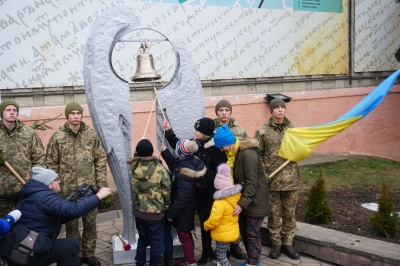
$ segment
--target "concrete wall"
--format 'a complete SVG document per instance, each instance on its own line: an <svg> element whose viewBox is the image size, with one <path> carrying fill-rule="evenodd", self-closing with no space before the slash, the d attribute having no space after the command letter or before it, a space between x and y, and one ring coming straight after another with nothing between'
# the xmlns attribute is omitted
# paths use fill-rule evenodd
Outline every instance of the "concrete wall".
<svg viewBox="0 0 400 266"><path fill-rule="evenodd" d="M398 126L400 118L400 85L395 85L379 106L366 117L349 128L315 148L312 152L323 154L349 154L372 155L400 161L400 131ZM283 93L293 98L291 102L287 104L287 116L298 126L312 126L334 121L357 103L376 87L374 86L364 87L302 91L289 91ZM222 98L229 100L233 106L233 117L245 128L250 136L254 136L254 131L266 122L270 115L268 106L265 100L265 93L257 94L244 94L220 96L205 96L206 115L215 118L214 106ZM59 118L47 124L54 129L44 131L38 131L45 148L51 135L66 121L64 113L65 104L58 106L34 107L21 108L19 118L25 123L29 125L36 121L51 118L61 114ZM152 106L152 100L145 100L141 101L132 101L133 119L133 131L132 150L143 135ZM155 116L153 111L145 137L151 140L156 145L155 123ZM84 121L91 126L91 119L86 105L84 103ZM83 95L69 98L67 102L74 100L81 102L85 100ZM16 99L19 103L25 101L21 98ZM183 101L175 104L185 104Z"/></svg>

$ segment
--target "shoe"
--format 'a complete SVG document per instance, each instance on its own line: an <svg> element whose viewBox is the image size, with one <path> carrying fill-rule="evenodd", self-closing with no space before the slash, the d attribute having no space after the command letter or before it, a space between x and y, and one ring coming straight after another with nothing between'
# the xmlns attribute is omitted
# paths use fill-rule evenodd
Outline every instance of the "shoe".
<svg viewBox="0 0 400 266"><path fill-rule="evenodd" d="M164 265L165 266L174 266L173 256L173 252L171 251L165 251L163 257L164 263L163 261Z"/></svg>
<svg viewBox="0 0 400 266"><path fill-rule="evenodd" d="M197 265L204 265L208 263L208 262L213 260L213 255L206 255L202 254L201 258L198 260L197 261Z"/></svg>
<svg viewBox="0 0 400 266"><path fill-rule="evenodd" d="M292 247L294 246L283 245L282 248L282 252L288 256L289 258L294 259L296 260L300 258L300 254Z"/></svg>
<svg viewBox="0 0 400 266"><path fill-rule="evenodd" d="M273 259L278 259L280 257L281 251L281 246L279 245L273 245L271 251L270 249L269 257Z"/></svg>
<svg viewBox="0 0 400 266"><path fill-rule="evenodd" d="M82 258L82 262L83 262L90 266L101 266L101 263L100 262L96 257L92 256L90 257L86 257Z"/></svg>
<svg viewBox="0 0 400 266"><path fill-rule="evenodd" d="M230 247L230 255L231 255L237 259L244 260L242 259L246 259L246 254L243 252L238 244L231 244Z"/></svg>

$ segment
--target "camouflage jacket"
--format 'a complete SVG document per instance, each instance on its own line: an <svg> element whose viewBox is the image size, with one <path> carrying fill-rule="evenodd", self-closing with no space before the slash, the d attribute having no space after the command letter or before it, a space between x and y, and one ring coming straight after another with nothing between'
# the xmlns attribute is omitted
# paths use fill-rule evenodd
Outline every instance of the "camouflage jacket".
<svg viewBox="0 0 400 266"><path fill-rule="evenodd" d="M285 117L283 124L274 124L272 116L264 125L255 132L255 136L258 140L260 144L260 153L264 164L266 175L270 174L287 160L279 156L279 152L283 137L286 129L295 127L290 120ZM269 185L271 191L279 191L294 190L298 189L299 183L298 165L294 162L291 162L273 177Z"/></svg>
<svg viewBox="0 0 400 266"><path fill-rule="evenodd" d="M170 205L170 199L171 183L168 172L165 167L158 163L158 159L152 155L148 157L135 157L131 160L129 162L131 166L132 184L132 191L133 189L132 197L133 209L146 213L158 214L166 211Z"/></svg>
<svg viewBox="0 0 400 266"><path fill-rule="evenodd" d="M106 167L106 154L100 138L95 131L91 129L82 121L78 135L74 134L66 123L55 132L50 139L47 148L46 159L47 167L58 173L61 181L61 193L63 197L67 197L72 192L80 185L85 183L88 185L95 185L99 187L107 187L106 176L107 172Z"/></svg>
<svg viewBox="0 0 400 266"><path fill-rule="evenodd" d="M232 131L235 137L239 139L239 140L248 139L249 137L247 133L243 128L239 126L237 122L234 118L230 118L228 125L229 127ZM215 118L214 121L216 125L216 128L220 127L222 125L218 119L219 118Z"/></svg>
<svg viewBox="0 0 400 266"><path fill-rule="evenodd" d="M0 121L0 152L1 152L7 155L7 161L21 177L26 181L31 177L31 170L33 166L44 166L45 155L43 146L41 141L34 129L24 124L20 121L16 119L16 126L10 133L2 121ZM4 196L11 195L17 196L20 189L21 189L22 185L9 169L4 164L0 164L0 195Z"/></svg>

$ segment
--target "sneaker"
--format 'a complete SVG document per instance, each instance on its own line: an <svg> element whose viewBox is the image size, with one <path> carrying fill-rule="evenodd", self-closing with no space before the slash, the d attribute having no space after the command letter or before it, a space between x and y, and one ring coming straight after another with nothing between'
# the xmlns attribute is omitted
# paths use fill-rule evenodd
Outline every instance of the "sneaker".
<svg viewBox="0 0 400 266"><path fill-rule="evenodd" d="M84 257L82 258L82 262L86 263L89 266L101 266L101 263L100 262L96 257L92 256L90 257Z"/></svg>

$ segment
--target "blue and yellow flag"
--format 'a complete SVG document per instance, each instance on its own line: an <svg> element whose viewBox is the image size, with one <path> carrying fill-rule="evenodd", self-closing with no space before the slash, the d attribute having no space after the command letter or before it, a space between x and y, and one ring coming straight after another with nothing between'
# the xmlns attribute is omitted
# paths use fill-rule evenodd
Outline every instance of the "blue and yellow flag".
<svg viewBox="0 0 400 266"><path fill-rule="evenodd" d="M320 125L309 127L292 128L285 131L284 137L280 148L279 155L284 158L291 161L298 162L308 157L311 153L311 149L339 133L370 113L374 108L380 104L395 82L400 74L400 70L397 70L385 80L362 100L341 117L335 121Z"/></svg>

